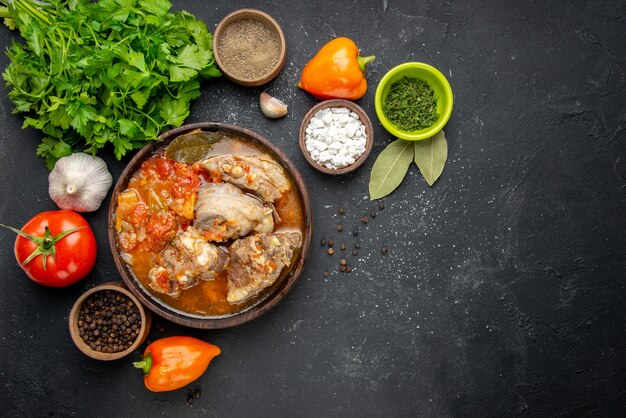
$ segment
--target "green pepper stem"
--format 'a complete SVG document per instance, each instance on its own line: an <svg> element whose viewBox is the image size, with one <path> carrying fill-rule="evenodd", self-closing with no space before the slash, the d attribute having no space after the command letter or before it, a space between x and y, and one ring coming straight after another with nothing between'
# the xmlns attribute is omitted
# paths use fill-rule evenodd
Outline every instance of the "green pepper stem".
<svg viewBox="0 0 626 418"><path fill-rule="evenodd" d="M359 64L361 70L364 74L366 65L375 59L375 56L373 55L364 57L361 56L357 56L357 60Z"/></svg>
<svg viewBox="0 0 626 418"><path fill-rule="evenodd" d="M143 370L144 374L144 376L148 375L152 367L153 363L152 355L149 351L145 357L144 357L142 361L132 363L135 368L139 368Z"/></svg>

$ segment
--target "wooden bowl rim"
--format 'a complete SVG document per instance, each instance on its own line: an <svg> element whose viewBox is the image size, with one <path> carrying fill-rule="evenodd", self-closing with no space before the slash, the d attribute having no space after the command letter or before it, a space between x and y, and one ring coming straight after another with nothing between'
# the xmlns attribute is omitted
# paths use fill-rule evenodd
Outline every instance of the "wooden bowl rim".
<svg viewBox="0 0 626 418"><path fill-rule="evenodd" d="M218 122L201 122L181 126L166 132L159 136L159 142L151 142L139 150L123 170L114 188L109 206L108 221L108 229L109 245L118 271L129 290L149 309L154 313L177 324L200 329L223 329L243 324L260 316L272 309L289 293L302 273L305 262L308 257L313 231L313 223L312 206L308 190L298 170L284 152L259 133L236 125ZM234 133L261 145L275 156L280 164L288 173L293 181L303 205L304 213L304 230L302 247L298 258L291 271L274 291L254 305L241 312L222 317L203 317L187 315L156 300L129 272L118 251L115 238L115 207L119 193L124 190L132 174L140 164L158 148L165 145L178 136L197 129L201 129Z"/></svg>
<svg viewBox="0 0 626 418"><path fill-rule="evenodd" d="M68 319L70 335L77 348L86 355L94 359L106 361L116 360L122 358L135 351L146 339L151 326L151 313L146 311L138 299L126 287L123 283L117 282L108 282L96 286L83 293L75 302L71 309ZM137 338L131 346L123 351L112 353L104 353L92 350L79 334L78 321L79 312L82 305L87 298L93 294L105 290L111 290L119 292L130 298L137 307L139 311L141 319L141 327Z"/></svg>
<svg viewBox="0 0 626 418"><path fill-rule="evenodd" d="M314 168L323 173L331 175L340 175L352 172L361 166L369 156L373 147L373 128L371 120L363 108L351 101L343 99L330 99L321 102L312 107L305 115L301 123L299 133L299 147L306 161ZM334 169L328 168L316 162L310 155L306 147L305 139L306 135L306 129L309 124L312 117L320 110L335 107L345 107L356 113L366 129L366 143L364 152L353 164L339 169Z"/></svg>
<svg viewBox="0 0 626 418"><path fill-rule="evenodd" d="M213 35L213 54L216 62L219 68L226 77L233 82L240 85L250 87L260 86L268 83L278 75L284 66L286 61L286 40L281 27L275 19L267 13L257 9L251 8L243 8L234 11L224 17L217 25ZM280 54L277 63L271 71L266 75L260 78L251 80L238 78L224 65L218 51L218 45L219 39L226 28L232 23L247 18L257 20L267 24L270 30L274 31L278 35Z"/></svg>

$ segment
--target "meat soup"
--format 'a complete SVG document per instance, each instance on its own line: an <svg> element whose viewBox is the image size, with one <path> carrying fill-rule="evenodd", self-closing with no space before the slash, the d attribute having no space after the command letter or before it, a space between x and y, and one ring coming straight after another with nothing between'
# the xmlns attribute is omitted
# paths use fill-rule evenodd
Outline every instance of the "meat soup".
<svg viewBox="0 0 626 418"><path fill-rule="evenodd" d="M145 160L129 181L125 190L118 195L115 211L116 240L124 261L137 280L161 303L188 314L203 316L224 316L241 312L261 301L288 275L301 251L304 231L304 208L292 179L271 154L260 146L233 135L222 135L195 164L167 159L165 146Z"/></svg>

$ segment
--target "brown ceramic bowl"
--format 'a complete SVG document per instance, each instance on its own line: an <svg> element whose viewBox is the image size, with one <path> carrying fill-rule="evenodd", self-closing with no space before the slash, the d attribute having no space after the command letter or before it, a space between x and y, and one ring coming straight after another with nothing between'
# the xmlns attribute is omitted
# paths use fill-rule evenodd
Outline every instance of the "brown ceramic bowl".
<svg viewBox="0 0 626 418"><path fill-rule="evenodd" d="M313 218L309 193L301 176L295 166L284 153L267 139L256 132L230 124L214 122L204 122L182 126L166 132L158 138L162 141L149 143L135 155L123 171L114 189L108 215L109 242L116 266L126 285L143 304L153 312L173 322L189 327L205 329L217 329L231 327L247 322L260 316L276 306L291 290L302 272L308 254L313 233ZM194 314L189 314L173 308L155 297L139 282L122 259L121 252L117 245L115 229L115 209L119 194L125 190L131 177L146 159L153 155L156 150L168 144L178 136L198 129L223 132L236 135L259 146L276 160L290 176L296 188L303 206L304 233L301 251L288 275L274 283L268 290L267 294L255 304L239 312L224 316L201 316Z"/></svg>
<svg viewBox="0 0 626 418"><path fill-rule="evenodd" d="M97 286L85 292L76 300L70 312L69 319L69 328L71 337L78 349L86 355L94 359L107 361L119 359L135 351L145 340L150 330L151 324L151 314L145 310L139 301L122 283L114 282L109 282ZM112 290L121 293L133 301L133 302L138 309L141 317L141 327L136 339L130 347L126 350L114 353L104 353L91 349L89 345L80 337L78 322L80 310L84 301L90 296L97 292L105 290Z"/></svg>
<svg viewBox="0 0 626 418"><path fill-rule="evenodd" d="M274 79L280 72L285 64L286 56L286 41L282 30L278 23L268 14L256 9L245 8L234 11L222 19L218 24L213 35L213 52L217 65L225 76L230 80L240 85L250 87L259 86L267 83ZM259 78L249 79L245 79L233 72L233 70L226 65L225 58L218 47L221 39L227 27L234 23L246 19L253 20L261 22L275 34L278 39L279 45L279 56L277 62L269 71Z"/></svg>
<svg viewBox="0 0 626 418"><path fill-rule="evenodd" d="M301 124L299 134L299 144L302 154L309 164L319 171L331 175L339 175L348 173L354 171L363 164L371 152L373 145L373 130L371 120L363 109L352 101L341 99L333 99L320 102L308 111ZM334 169L323 166L314 160L309 153L305 145L306 130L312 117L319 111L326 108L333 108L336 107L345 107L357 114L361 122L365 126L366 138L365 152L352 164L342 168Z"/></svg>

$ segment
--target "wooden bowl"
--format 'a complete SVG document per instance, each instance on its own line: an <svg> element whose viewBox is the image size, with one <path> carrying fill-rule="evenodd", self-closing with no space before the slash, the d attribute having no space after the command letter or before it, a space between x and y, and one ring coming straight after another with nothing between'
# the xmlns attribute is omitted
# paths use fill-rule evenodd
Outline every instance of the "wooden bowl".
<svg viewBox="0 0 626 418"><path fill-rule="evenodd" d="M282 30L280 26L271 16L266 13L256 9L244 8L235 11L229 14L219 22L214 32L213 39L213 52L217 65L225 76L230 80L239 85L252 87L262 85L267 83L274 79L280 72L284 66L286 59L286 41ZM249 19L261 22L277 36L279 43L279 56L277 62L269 72L260 78L252 79L245 79L238 76L227 66L218 46L221 38L229 25L245 19Z"/></svg>
<svg viewBox="0 0 626 418"><path fill-rule="evenodd" d="M71 338L79 350L88 356L95 359L107 361L120 359L133 352L144 342L150 330L151 324L151 314L145 310L139 301L122 283L114 282L109 282L97 286L83 293L75 302L70 312L69 319L69 327ZM141 327L137 337L133 344L126 350L114 353L105 353L94 350L83 340L79 333L79 329L78 322L80 310L85 300L90 296L97 292L105 290L110 290L119 292L128 297L135 305L138 309L141 317Z"/></svg>
<svg viewBox="0 0 626 418"><path fill-rule="evenodd" d="M371 120L363 109L358 105L351 101L340 99L332 99L320 102L308 111L301 124L299 132L299 146L304 157L309 164L317 170L326 174L335 175L345 174L355 170L363 164L371 152L373 145L373 130ZM329 168L320 164L313 159L307 149L305 144L306 130L312 117L319 111L326 108L334 108L337 107L345 107L357 114L361 122L365 126L366 138L365 150L353 164L342 168L335 169Z"/></svg>
<svg viewBox="0 0 626 418"><path fill-rule="evenodd" d="M109 242L116 266L126 285L141 302L153 312L173 322L186 326L203 329L219 329L239 325L261 316L279 303L291 290L302 272L310 247L313 230L312 206L307 188L300 174L295 166L284 153L267 139L256 132L230 124L214 122L204 122L186 125L171 130L159 136L160 142L153 142L145 146L135 155L122 172L113 191L108 216ZM227 316L202 316L186 313L168 306L150 293L135 277L123 260L116 241L115 224L115 209L119 194L125 190L131 177L146 159L153 155L157 149L168 144L178 136L198 129L223 132L237 135L262 147L266 152L270 153L289 175L293 181L303 206L304 233L301 251L288 275L283 279L274 283L265 297L252 306Z"/></svg>

